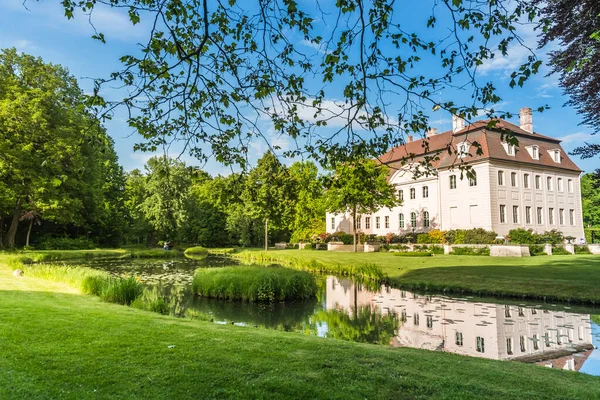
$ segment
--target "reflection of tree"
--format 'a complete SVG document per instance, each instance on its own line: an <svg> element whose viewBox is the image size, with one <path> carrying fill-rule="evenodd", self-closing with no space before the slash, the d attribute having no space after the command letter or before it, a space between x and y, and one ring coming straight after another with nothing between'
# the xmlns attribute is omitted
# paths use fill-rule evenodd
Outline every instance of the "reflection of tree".
<svg viewBox="0 0 600 400"><path fill-rule="evenodd" d="M311 319L309 330L313 332L317 331L317 325L327 324L327 337L357 342L383 344L388 344L395 335L399 327L399 320L397 314L393 313L384 315L376 309L370 306L361 306L352 309L350 315L347 311L336 309L317 312Z"/></svg>

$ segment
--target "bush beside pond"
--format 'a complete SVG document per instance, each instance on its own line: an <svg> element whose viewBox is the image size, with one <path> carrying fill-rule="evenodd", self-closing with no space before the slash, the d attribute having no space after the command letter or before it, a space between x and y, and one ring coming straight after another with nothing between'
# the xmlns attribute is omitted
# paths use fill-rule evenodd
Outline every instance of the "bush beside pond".
<svg viewBox="0 0 600 400"><path fill-rule="evenodd" d="M310 299L316 297L317 291L316 277L307 272L278 267L244 266L238 267L227 267L215 269L197 269L194 275L193 290L195 294L205 297L231 300L255 302L275 302Z"/></svg>

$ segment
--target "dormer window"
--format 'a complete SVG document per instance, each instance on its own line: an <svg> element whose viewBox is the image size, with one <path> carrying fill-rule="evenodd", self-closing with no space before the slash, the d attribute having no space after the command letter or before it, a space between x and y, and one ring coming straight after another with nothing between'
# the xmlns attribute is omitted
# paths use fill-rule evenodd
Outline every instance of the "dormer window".
<svg viewBox="0 0 600 400"><path fill-rule="evenodd" d="M506 153L510 156L515 156L516 151L515 146L515 145L510 143L504 142L502 144L505 149Z"/></svg>
<svg viewBox="0 0 600 400"><path fill-rule="evenodd" d="M468 155L469 153L470 144L467 142L462 142L457 145L457 153L458 157L462 158Z"/></svg>
<svg viewBox="0 0 600 400"><path fill-rule="evenodd" d="M548 152L552 159L555 163L561 163L561 150L559 149L551 149L553 150L548 150Z"/></svg>
<svg viewBox="0 0 600 400"><path fill-rule="evenodd" d="M539 160L539 146L535 145L531 145L533 146L527 146L526 148L528 152L533 160Z"/></svg>

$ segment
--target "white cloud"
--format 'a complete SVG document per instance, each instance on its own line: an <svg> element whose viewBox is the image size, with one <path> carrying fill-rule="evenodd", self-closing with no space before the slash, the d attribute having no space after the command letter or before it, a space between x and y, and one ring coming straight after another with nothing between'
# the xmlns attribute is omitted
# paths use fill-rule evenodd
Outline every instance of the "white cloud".
<svg viewBox="0 0 600 400"><path fill-rule="evenodd" d="M581 131L583 132L578 132L566 135L557 139L561 140L564 144L583 144L583 142L592 140L593 139L597 138L597 136L595 136L588 132L585 132Z"/></svg>
<svg viewBox="0 0 600 400"><path fill-rule="evenodd" d="M313 48L314 49L318 52L322 54L328 54L332 51L326 48L326 44L325 42L321 42L320 44L315 43L305 39L304 39L299 43L307 47Z"/></svg>

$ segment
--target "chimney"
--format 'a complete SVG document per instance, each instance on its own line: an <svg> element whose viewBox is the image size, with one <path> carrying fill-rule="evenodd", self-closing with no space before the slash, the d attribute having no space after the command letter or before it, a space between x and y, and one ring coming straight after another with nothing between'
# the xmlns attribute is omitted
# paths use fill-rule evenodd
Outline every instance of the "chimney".
<svg viewBox="0 0 600 400"><path fill-rule="evenodd" d="M413 140L413 136L411 135L407 135L407 143L411 143Z"/></svg>
<svg viewBox="0 0 600 400"><path fill-rule="evenodd" d="M437 135L437 128L431 128L426 131L426 137L428 138Z"/></svg>
<svg viewBox="0 0 600 400"><path fill-rule="evenodd" d="M453 127L452 129L454 133L455 133L461 130L465 127L465 120L457 115L453 115L452 119L452 123Z"/></svg>
<svg viewBox="0 0 600 400"><path fill-rule="evenodd" d="M533 133L532 113L532 109L527 107L525 108L521 108L519 114L520 124L520 128L530 133Z"/></svg>

